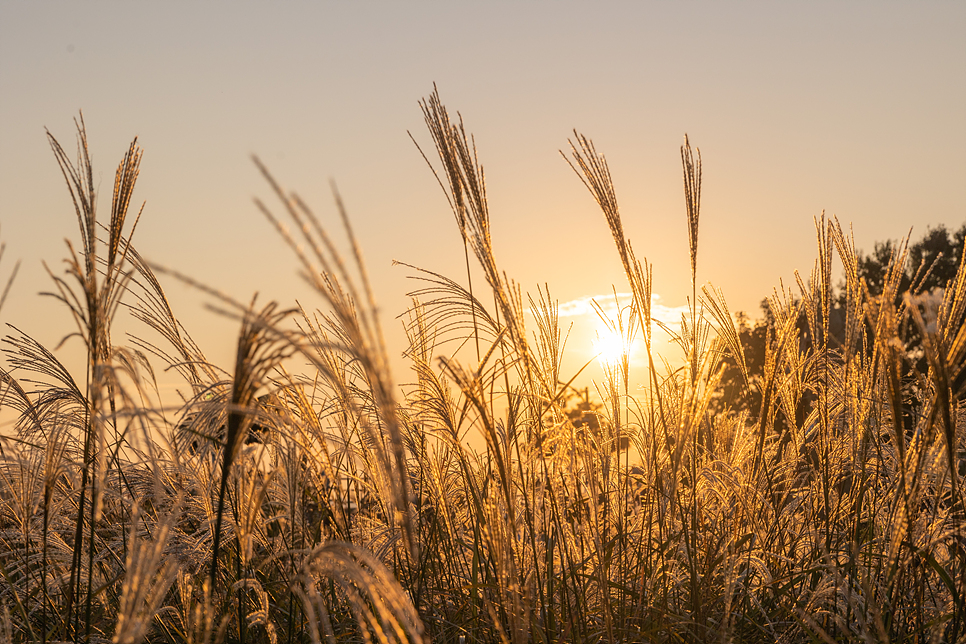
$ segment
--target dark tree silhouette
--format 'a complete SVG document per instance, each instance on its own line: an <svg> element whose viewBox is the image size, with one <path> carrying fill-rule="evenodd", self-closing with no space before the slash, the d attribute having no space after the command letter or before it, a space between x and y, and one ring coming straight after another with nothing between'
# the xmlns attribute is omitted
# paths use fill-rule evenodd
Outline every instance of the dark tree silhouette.
<svg viewBox="0 0 966 644"><path fill-rule="evenodd" d="M723 376L711 410L718 413L727 409L738 412L747 412L752 420L756 420L761 406L761 394L758 386L763 374L767 346L774 332L774 319L769 309L767 300L761 300L762 317L753 323L743 311L737 313L739 337L750 376L750 383L746 384L733 356L727 355L723 360ZM909 247L897 297L897 305L901 304L905 293L921 294L944 288L955 276L963 257L966 223L952 233L943 225L929 228L921 239ZM881 295L888 267L899 242L890 240L875 243L873 252L869 255L860 252L858 258L858 273L872 297ZM908 370L915 366L922 374L928 369L921 349L921 339L915 325L906 327ZM827 331L831 346L835 346L842 336L844 315L841 306L845 296L843 287L839 287L839 296L834 298L835 305L830 312ZM803 317L798 323L803 350L811 349L811 340L807 333L807 327ZM796 411L805 414L806 409Z"/></svg>

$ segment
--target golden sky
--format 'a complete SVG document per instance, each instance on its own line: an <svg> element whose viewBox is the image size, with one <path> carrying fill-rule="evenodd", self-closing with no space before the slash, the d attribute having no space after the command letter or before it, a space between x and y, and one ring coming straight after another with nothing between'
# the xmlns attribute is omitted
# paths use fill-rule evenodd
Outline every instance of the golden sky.
<svg viewBox="0 0 966 644"><path fill-rule="evenodd" d="M143 255L247 301L256 290L263 301L317 303L296 276L296 262L252 204L252 196L270 197L249 156L256 153L286 187L296 189L324 220L337 224L328 181L336 181L363 246L394 353L402 350L403 334L395 317L406 308L407 269L390 265L396 259L463 280L463 249L447 203L409 136L431 150L417 101L437 87L450 112L460 111L475 138L486 173L496 257L505 271L531 293L546 282L562 307L562 323L574 322L571 368L590 357L596 314L580 308L589 298L627 291L609 231L592 198L560 156L574 128L592 138L610 164L627 233L639 255L654 264L654 290L669 317L675 317L691 291L679 147L686 132L705 161L698 280L722 288L732 309L757 314L758 302L796 269L807 275L815 255L813 218L824 210L853 225L857 245L870 251L875 240L922 234L930 223L958 227L966 218L966 5L961 2L902 3L652 2L442 2L130 3L4 2L0 7L0 236L7 245L0 278L20 259L24 263L1 317L52 345L71 328L67 312L35 294L52 286L40 261L61 272L65 238L76 239L76 225L67 190L45 139L45 128L72 148L76 111L84 111L105 216L116 165L135 134L146 151L135 201L148 203L134 241ZM237 325L203 309L204 297L177 283L165 282L177 314L211 358L228 365Z"/></svg>

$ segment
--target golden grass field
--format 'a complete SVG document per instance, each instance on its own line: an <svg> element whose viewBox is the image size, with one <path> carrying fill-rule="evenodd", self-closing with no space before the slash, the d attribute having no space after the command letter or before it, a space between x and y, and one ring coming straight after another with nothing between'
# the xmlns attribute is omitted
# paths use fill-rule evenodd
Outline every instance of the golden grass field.
<svg viewBox="0 0 966 644"><path fill-rule="evenodd" d="M445 276L411 267L418 282L407 317L409 385L399 389L392 380L376 305L346 213L338 202L349 250L342 252L311 209L260 166L278 201L257 204L297 256L306 285L328 302L320 311L236 302L209 290L213 303L241 323L234 365L212 365L171 310L161 282L184 278L154 266L136 253L129 205L142 157L135 143L117 168L109 217L99 218L83 120L76 162L51 135L50 141L76 208L79 238L72 242L66 274L51 274L55 292L86 349L86 367L75 374L23 330L6 337L1 404L19 420L0 444L0 639L21 642L573 642L950 642L966 639L966 512L961 478L966 474L966 274L961 257L954 279L940 291L901 288L906 246L896 245L877 294L859 275L857 249L836 219L817 218L814 271L771 295L764 363L752 371L723 292L692 282L691 307L674 338L682 364L662 360L652 342L652 268L626 241L611 172L589 138L575 133L567 159L599 205L627 277L632 309L612 324L625 348L636 336L650 364L633 372L625 351L608 358L597 404L574 402L572 373L561 373L562 332L549 288L528 296L498 265L493 253L484 178L472 139L433 94L421 104L435 148L424 150L452 207L466 250L467 275ZM698 262L702 160L686 140L681 150L692 278ZM163 368L178 374L183 400L175 409L161 405L155 374ZM727 362L756 404L736 409L721 392ZM121 345L111 331L118 316L131 314L141 332ZM842 264L842 286L833 284L834 258Z"/></svg>

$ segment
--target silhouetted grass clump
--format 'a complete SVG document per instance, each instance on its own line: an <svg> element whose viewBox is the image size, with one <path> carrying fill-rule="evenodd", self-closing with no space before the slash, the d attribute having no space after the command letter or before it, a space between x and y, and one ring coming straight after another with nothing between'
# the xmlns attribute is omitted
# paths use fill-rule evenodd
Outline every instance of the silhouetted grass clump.
<svg viewBox="0 0 966 644"><path fill-rule="evenodd" d="M576 133L566 158L596 200L612 233L634 301L611 325L624 339L642 338L648 364L635 374L627 354L607 365L598 405L569 406L574 374L560 373L564 341L549 289L529 297L500 269L493 250L483 168L461 120L453 121L435 93L421 104L436 154L430 163L450 203L466 249L467 283L412 267L418 285L406 318L412 385L395 389L371 287L340 199L335 198L350 250L344 258L314 212L261 168L278 204L256 203L297 255L307 286L327 302L322 311L239 304L209 289L215 303L241 323L234 366L211 365L171 310L157 275L178 275L145 262L133 248L129 207L142 152L134 142L117 170L109 221L99 219L83 120L75 162L49 137L74 202L81 244L69 247L67 272L51 278L87 352L84 373L72 373L46 348L16 328L6 338L1 402L19 417L0 458L0 637L10 641L219 642L669 642L960 641L966 634L966 522L962 478L966 472L966 274L961 257L953 281L937 286L907 280L905 245L894 245L874 295L861 275L854 243L834 218L816 220L818 259L810 275L771 295L763 363L750 371L740 330L719 289L697 283L702 159L686 140L681 148L693 291L675 338L683 360L680 370L654 353L650 265L627 241L608 164L589 138ZM157 364L182 378L183 403L175 410L162 406L153 370ZM111 335L117 317L126 308L146 331L123 346ZM741 409L720 396L724 361L741 373ZM845 286L833 290L833 257L841 261ZM485 283L470 281L475 260Z"/></svg>

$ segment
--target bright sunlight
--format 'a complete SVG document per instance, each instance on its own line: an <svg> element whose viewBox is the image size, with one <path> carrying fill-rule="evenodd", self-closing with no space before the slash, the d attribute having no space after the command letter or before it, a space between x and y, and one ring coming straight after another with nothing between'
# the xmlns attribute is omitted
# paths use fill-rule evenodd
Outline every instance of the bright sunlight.
<svg viewBox="0 0 966 644"><path fill-rule="evenodd" d="M629 356L634 340L629 341L617 329L609 328L605 325L597 331L597 336L593 343L595 353L602 367L606 369L614 369L621 364L625 355Z"/></svg>

